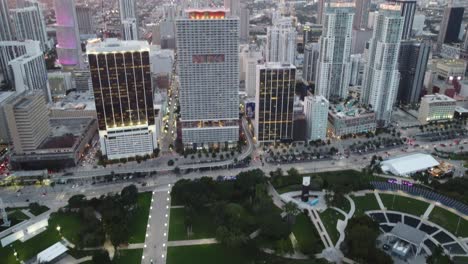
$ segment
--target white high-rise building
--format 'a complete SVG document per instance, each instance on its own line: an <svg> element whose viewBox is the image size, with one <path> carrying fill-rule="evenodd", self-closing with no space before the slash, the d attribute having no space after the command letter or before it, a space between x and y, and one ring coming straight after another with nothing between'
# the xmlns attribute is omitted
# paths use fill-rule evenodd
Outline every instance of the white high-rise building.
<svg viewBox="0 0 468 264"><path fill-rule="evenodd" d="M296 44L296 40L297 34L296 29L289 25L278 24L267 28L267 37L266 58L267 62L277 62L295 64Z"/></svg>
<svg viewBox="0 0 468 264"><path fill-rule="evenodd" d="M240 0L224 0L224 8L227 9L228 9L229 14L233 16L239 16L240 12Z"/></svg>
<svg viewBox="0 0 468 264"><path fill-rule="evenodd" d="M41 51L34 53L28 53L12 60L9 63L13 73L14 79L15 88L18 93L28 90L38 90L43 91L45 97L51 102L51 97L48 89L47 72L44 56Z"/></svg>
<svg viewBox="0 0 468 264"><path fill-rule="evenodd" d="M8 1L6 0L0 0L0 41L6 41L13 40L13 36L10 18L10 15L8 7Z"/></svg>
<svg viewBox="0 0 468 264"><path fill-rule="evenodd" d="M320 48L320 44L318 43L309 43L305 45L304 50L304 61L302 75L303 78L305 82L311 83L311 82L315 83L317 74L319 56Z"/></svg>
<svg viewBox="0 0 468 264"><path fill-rule="evenodd" d="M350 61L352 34L352 29L354 13L354 3L327 3L323 15L323 32L320 41L320 48L319 67L316 84L316 94L321 95L328 99L333 98L343 98L347 96L349 83L351 66Z"/></svg>
<svg viewBox="0 0 468 264"><path fill-rule="evenodd" d="M38 2L31 2L29 6L24 8L16 9L11 10L15 27L17 39L20 40L36 40L40 41L42 50L45 51L50 48L50 44L47 37L46 27L44 18L42 12L42 10Z"/></svg>
<svg viewBox="0 0 468 264"><path fill-rule="evenodd" d="M362 84L362 80L364 72L365 60L362 54L352 54L351 57L351 70L350 85L356 86L360 86Z"/></svg>
<svg viewBox="0 0 468 264"><path fill-rule="evenodd" d="M188 9L185 17L176 18L176 30L178 65L180 85L179 94L182 134L182 140L185 145L191 145L199 147L204 144L213 144L226 142L235 144L239 138L239 22L239 18L226 15L226 9Z"/></svg>
<svg viewBox="0 0 468 264"><path fill-rule="evenodd" d="M122 20L122 39L125 40L138 40L138 27L136 23L136 19L134 18L128 18L124 20Z"/></svg>
<svg viewBox="0 0 468 264"><path fill-rule="evenodd" d="M306 96L304 99L304 110L306 119L306 123L307 127L306 136L309 141L318 140L325 140L326 138L328 119L329 102L325 97L321 96Z"/></svg>
<svg viewBox="0 0 468 264"><path fill-rule="evenodd" d="M248 42L249 38L249 29L250 23L249 25L250 15L250 10L244 5L242 5L240 9L240 15L239 13L240 21L240 38L241 42L246 43Z"/></svg>
<svg viewBox="0 0 468 264"><path fill-rule="evenodd" d="M54 3L56 16L57 44L56 48L58 57L58 62L65 67L75 67L80 68L84 67L84 64L81 51L81 44L79 34L79 30L77 22L76 6L74 0L55 0Z"/></svg>
<svg viewBox="0 0 468 264"><path fill-rule="evenodd" d="M110 159L117 159L152 154L157 147L158 132L155 123L155 113L153 101L153 93L150 69L150 49L147 41L122 41L115 39L107 39L103 42L88 44L87 51L97 114L98 126L102 152Z"/></svg>
<svg viewBox="0 0 468 264"><path fill-rule="evenodd" d="M0 69L3 75L4 80L5 80L11 84L14 82L14 78L13 73L9 65L10 61L27 53L32 54L40 53L41 51L40 42L33 40L28 40L24 41L0 41Z"/></svg>
<svg viewBox="0 0 468 264"><path fill-rule="evenodd" d="M378 15L375 22L373 36L370 42L368 61L366 68L362 89L361 100L370 106L375 112L377 121L379 126L386 126L390 121L398 90L399 82L398 59L403 26L403 19L401 15L401 6L398 4L381 4Z"/></svg>
<svg viewBox="0 0 468 264"><path fill-rule="evenodd" d="M123 39L128 40L138 40L138 32L139 22L138 18L136 0L119 0L120 15L122 26L122 31Z"/></svg>

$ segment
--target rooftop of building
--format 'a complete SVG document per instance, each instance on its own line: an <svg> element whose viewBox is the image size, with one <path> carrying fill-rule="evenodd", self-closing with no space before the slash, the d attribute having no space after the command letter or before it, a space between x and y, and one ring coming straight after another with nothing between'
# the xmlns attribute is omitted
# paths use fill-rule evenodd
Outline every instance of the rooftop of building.
<svg viewBox="0 0 468 264"><path fill-rule="evenodd" d="M305 97L306 100L310 100L314 102L320 103L324 102L322 103L326 103L328 104L329 102L324 96L320 95L313 95L315 96L310 95Z"/></svg>
<svg viewBox="0 0 468 264"><path fill-rule="evenodd" d="M95 104L94 97L91 92L87 91L89 92L81 92L83 93L75 92L71 92L65 97L61 100L53 104L51 107L52 110L71 110L69 111L78 110L95 110Z"/></svg>
<svg viewBox="0 0 468 264"><path fill-rule="evenodd" d="M103 41L95 40L88 42L86 49L88 54L92 54L110 52L125 52L129 51L133 52L137 51L141 52L150 50L149 45L146 41L130 40L126 41L113 38L108 38Z"/></svg>
<svg viewBox="0 0 468 264"><path fill-rule="evenodd" d="M444 58L442 59L438 59L436 64L437 66L442 65L440 66L457 67L466 67L466 61L462 59L450 59Z"/></svg>
<svg viewBox="0 0 468 264"><path fill-rule="evenodd" d="M290 68L295 69L296 67L292 64L288 63L274 62L266 62L266 63L258 65L257 66L257 67L267 69L279 69Z"/></svg>
<svg viewBox="0 0 468 264"><path fill-rule="evenodd" d="M456 100L452 98L445 95L436 93L436 94L425 95L422 99L422 100L430 102L456 102Z"/></svg>
<svg viewBox="0 0 468 264"><path fill-rule="evenodd" d="M75 119L50 119L51 132L51 136L46 139L41 145L38 149L45 150L49 149L64 148L72 148L79 140L82 135L85 135L90 124L96 120L89 118L77 118Z"/></svg>
<svg viewBox="0 0 468 264"><path fill-rule="evenodd" d="M374 113L373 111L367 108L360 104L358 100L354 98L350 99L348 99L342 102L330 104L330 109L329 113L336 118L341 119L355 118L365 114L369 114Z"/></svg>

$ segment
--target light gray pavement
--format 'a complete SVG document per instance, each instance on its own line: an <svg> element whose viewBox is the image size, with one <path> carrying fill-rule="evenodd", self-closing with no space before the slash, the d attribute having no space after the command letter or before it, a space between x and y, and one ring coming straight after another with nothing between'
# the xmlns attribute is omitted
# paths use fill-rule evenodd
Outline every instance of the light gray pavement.
<svg viewBox="0 0 468 264"><path fill-rule="evenodd" d="M168 184L167 188L155 190L153 193L150 210L145 241L143 248L142 264L149 264L153 263L162 264L166 263L167 254L168 234L170 207L170 187Z"/></svg>
<svg viewBox="0 0 468 264"><path fill-rule="evenodd" d="M215 244L220 243L214 238L206 238L204 239L188 240L170 241L167 244L167 246L173 247L180 246L187 246L200 245L211 244Z"/></svg>
<svg viewBox="0 0 468 264"><path fill-rule="evenodd" d="M430 204L423 215L422 219L423 218L424 219L428 219L429 216L433 209L434 209L435 205L434 203L430 203Z"/></svg>

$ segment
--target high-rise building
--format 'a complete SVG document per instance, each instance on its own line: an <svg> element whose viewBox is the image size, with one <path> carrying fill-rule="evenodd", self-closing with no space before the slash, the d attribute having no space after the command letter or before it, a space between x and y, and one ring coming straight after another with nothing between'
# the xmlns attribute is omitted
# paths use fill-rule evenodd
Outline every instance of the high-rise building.
<svg viewBox="0 0 468 264"><path fill-rule="evenodd" d="M440 51L444 43L449 43L458 42L460 38L458 38L463 18L464 8L462 7L453 7L449 5L448 7L445 7L444 12L439 31L437 42L437 51Z"/></svg>
<svg viewBox="0 0 468 264"><path fill-rule="evenodd" d="M266 58L267 62L277 62L295 64L296 44L296 40L297 34L296 30L292 26L280 25L274 25L267 28L267 37Z"/></svg>
<svg viewBox="0 0 468 264"><path fill-rule="evenodd" d="M309 43L305 45L304 50L304 61L302 74L303 80L309 83L315 83L317 74L320 47L319 43Z"/></svg>
<svg viewBox="0 0 468 264"><path fill-rule="evenodd" d="M347 96L350 76L350 61L352 34L352 27L354 12L354 3L327 3L324 10L323 31L320 41L320 46L319 69L316 84L316 94L321 95L328 99L333 98L343 98Z"/></svg>
<svg viewBox="0 0 468 264"><path fill-rule="evenodd" d="M126 40L137 40L139 35L138 33L139 21L138 17L137 10L136 0L119 0L120 15L122 26L122 34ZM130 35L129 32L133 32ZM136 33L136 39L134 37Z"/></svg>
<svg viewBox="0 0 468 264"><path fill-rule="evenodd" d="M322 24L323 22L325 2L327 0L318 0L317 3L317 11L316 24Z"/></svg>
<svg viewBox="0 0 468 264"><path fill-rule="evenodd" d="M354 86L358 86L362 85L362 80L364 73L365 60L363 54L352 54L351 57L351 70L350 85Z"/></svg>
<svg viewBox="0 0 468 264"><path fill-rule="evenodd" d="M325 97L321 96L306 96L304 99L304 109L306 120L307 129L306 136L308 140L325 140L326 138L328 119L329 102Z"/></svg>
<svg viewBox="0 0 468 264"><path fill-rule="evenodd" d="M255 97L256 91L256 66L260 63L262 59L262 55L257 46L253 45L249 45L248 53L247 55L243 60L243 69L245 69L245 89L248 97Z"/></svg>
<svg viewBox="0 0 468 264"><path fill-rule="evenodd" d="M360 29L353 29L352 32L352 37L351 54L360 54L364 53L365 50L368 42L372 36L372 29L362 28Z"/></svg>
<svg viewBox="0 0 468 264"><path fill-rule="evenodd" d="M258 142L293 141L293 112L295 89L296 67L291 64L284 64L276 62L274 63L268 63L257 66L257 84L255 102L255 119L254 123L255 133Z"/></svg>
<svg viewBox="0 0 468 264"><path fill-rule="evenodd" d="M367 27L368 21L368 17L370 10L370 0L357 0L355 1L356 7L355 5L356 9L355 14L353 22L353 28L356 29L366 29Z"/></svg>
<svg viewBox="0 0 468 264"><path fill-rule="evenodd" d="M397 103L410 104L415 104L419 102L422 92L425 74L431 49L431 45L429 43L412 40L408 40L400 42L401 43L398 61L398 66L400 77L397 99Z"/></svg>
<svg viewBox="0 0 468 264"><path fill-rule="evenodd" d="M401 34L403 27L403 18L401 15L401 6L398 4L381 4L374 28L373 35L370 44L368 59L368 63L365 70L364 82L362 88L361 100L372 108L375 112L377 121L379 126L386 126L390 121L398 89L399 81L398 62L398 58L401 39Z"/></svg>
<svg viewBox="0 0 468 264"><path fill-rule="evenodd" d="M306 22L306 23L303 27L303 42L304 46L308 43L318 43L321 35L322 35L322 25L318 24L313 24Z"/></svg>
<svg viewBox="0 0 468 264"><path fill-rule="evenodd" d="M250 23L249 25L250 15L250 11L247 7L246 5L241 5L239 17L240 17L240 41L244 43L247 43L249 39L249 29Z"/></svg>
<svg viewBox="0 0 468 264"><path fill-rule="evenodd" d="M149 52L150 48L146 41L121 41L114 39L107 39L103 42L88 44L87 49L96 107L100 140L103 153L110 159L115 159L150 154L157 148L157 133L155 123L155 114L153 102L153 92L151 80Z"/></svg>
<svg viewBox="0 0 468 264"><path fill-rule="evenodd" d="M76 6L74 0L55 0L54 3L56 16L57 44L56 46L58 58L58 62L65 67L72 67L83 68L83 62L81 50L81 46L77 21Z"/></svg>
<svg viewBox="0 0 468 264"><path fill-rule="evenodd" d="M401 15L403 18L403 23L402 38L403 40L408 39L410 39L412 35L413 21L414 23L415 14L417 7L417 5L416 0L388 0L391 2L398 3L401 7Z"/></svg>
<svg viewBox="0 0 468 264"><path fill-rule="evenodd" d="M138 27L136 23L136 19L134 18L128 18L124 20L122 20L122 39L125 40L138 40Z"/></svg>
<svg viewBox="0 0 468 264"><path fill-rule="evenodd" d="M42 12L42 10L38 2L31 2L31 4L27 7L16 9L11 10L15 27L16 34L17 40L36 40L40 41L41 45L41 49L44 51L50 49L50 44L47 37L46 27L44 18Z"/></svg>
<svg viewBox="0 0 468 264"><path fill-rule="evenodd" d="M3 91L1 92L0 93L0 144L9 144L11 141L11 137L9 132L7 120L5 115L4 108L5 104L9 102L13 98L18 94L12 91Z"/></svg>
<svg viewBox="0 0 468 264"><path fill-rule="evenodd" d="M3 75L4 80L13 85L14 79L13 73L9 64L10 61L27 53L32 54L40 53L41 51L40 42L32 40L28 40L24 41L0 41L0 69Z"/></svg>
<svg viewBox="0 0 468 264"><path fill-rule="evenodd" d="M239 16L241 7L240 6L240 0L224 0L224 7L229 13L229 15L234 16Z"/></svg>
<svg viewBox="0 0 468 264"><path fill-rule="evenodd" d="M206 145L226 142L231 143L237 142L239 138L239 48L239 18L226 15L226 9L188 9L185 17L176 18L176 30L178 65L180 86L179 94L182 134L182 140L184 144L200 147Z"/></svg>
<svg viewBox="0 0 468 264"><path fill-rule="evenodd" d="M0 41L6 41L13 40L13 34L11 24L9 9L8 7L7 0L0 0Z"/></svg>
<svg viewBox="0 0 468 264"><path fill-rule="evenodd" d="M15 154L25 154L33 152L47 139L51 132L51 128L49 118L49 110L45 101L44 95L40 92L28 92L16 97L12 100L4 105L3 107L9 130L9 134L13 143Z"/></svg>
<svg viewBox="0 0 468 264"><path fill-rule="evenodd" d="M91 7L90 7L86 5L82 5L80 6L76 6L77 24L78 24L79 34L82 35L90 35L95 34L94 17L93 19L92 11Z"/></svg>
<svg viewBox="0 0 468 264"><path fill-rule="evenodd" d="M28 90L41 90L49 102L52 99L49 93L47 77L47 71L44 56L41 51L34 53L27 53L10 61L9 64L12 70L14 78L14 84L16 92L22 92Z"/></svg>

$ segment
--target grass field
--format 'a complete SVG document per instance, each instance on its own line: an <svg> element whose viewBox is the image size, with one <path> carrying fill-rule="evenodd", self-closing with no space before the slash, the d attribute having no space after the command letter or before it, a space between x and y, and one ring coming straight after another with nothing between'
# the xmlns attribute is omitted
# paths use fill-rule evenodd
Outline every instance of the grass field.
<svg viewBox="0 0 468 264"><path fill-rule="evenodd" d="M456 236L468 237L468 221L451 212L437 206L433 210L429 216L429 220L445 228L450 232ZM458 225L458 230L457 228Z"/></svg>
<svg viewBox="0 0 468 264"><path fill-rule="evenodd" d="M53 230L57 232L56 230L57 226L60 226L60 231L62 235L68 240L73 243L78 243L79 235L81 231L81 221L78 214L74 213L53 213L49 220L49 226L48 228Z"/></svg>
<svg viewBox="0 0 468 264"><path fill-rule="evenodd" d="M139 193L138 198L138 203L137 201L138 207L135 213L132 217L129 222L129 230L130 234L129 243L142 243L145 241L145 237L150 209L152 194L151 192L147 192L143 193Z"/></svg>
<svg viewBox="0 0 468 264"><path fill-rule="evenodd" d="M41 205L39 208L35 209L34 210L30 208L29 210L31 214L32 214L36 216L41 214L49 210L49 208L47 206Z"/></svg>
<svg viewBox="0 0 468 264"><path fill-rule="evenodd" d="M299 214L296 218L296 222L292 229L292 231L298 243L299 247L301 251L306 251L310 250L312 254L313 253L319 253L324 249L322 242L316 229L314 225L310 220L305 214Z"/></svg>
<svg viewBox="0 0 468 264"><path fill-rule="evenodd" d="M329 235L331 239L334 244L338 241L339 235L338 231L336 227L338 220L339 219L344 220L345 218L342 214L337 211L333 209L330 208L324 211L325 212L320 213L320 217L327 230Z"/></svg>
<svg viewBox="0 0 468 264"><path fill-rule="evenodd" d="M374 194L373 193L369 193L364 196L353 196L351 197L355 203L356 210L354 216L359 216L364 215L365 211L374 210L379 210L380 208Z"/></svg>
<svg viewBox="0 0 468 264"><path fill-rule="evenodd" d="M133 249L129 250L119 250L117 255L116 255L112 261L112 263L117 264L127 264L140 263L142 258L143 253L143 249Z"/></svg>
<svg viewBox="0 0 468 264"><path fill-rule="evenodd" d="M289 260L269 255L264 254L255 250L239 248L227 248L219 244L213 244L211 245L183 246L179 247L169 247L167 252L167 264L183 264L192 263L215 264L240 264L263 263L299 264L318 264L327 263L326 261L320 260Z"/></svg>
<svg viewBox="0 0 468 264"><path fill-rule="evenodd" d="M423 215L427 208L428 208L429 204L425 202L411 198L406 197L397 195L385 194L379 194L384 205L388 210L393 210L410 214L417 216Z"/></svg>
<svg viewBox="0 0 468 264"><path fill-rule="evenodd" d="M169 235L169 241L181 240L196 239L207 238L211 238L215 236L216 228L217 227L213 225L213 221L209 208L206 208L197 212L194 216L192 220L192 230L193 234L188 238L185 225L185 208L172 208L170 212Z"/></svg>

